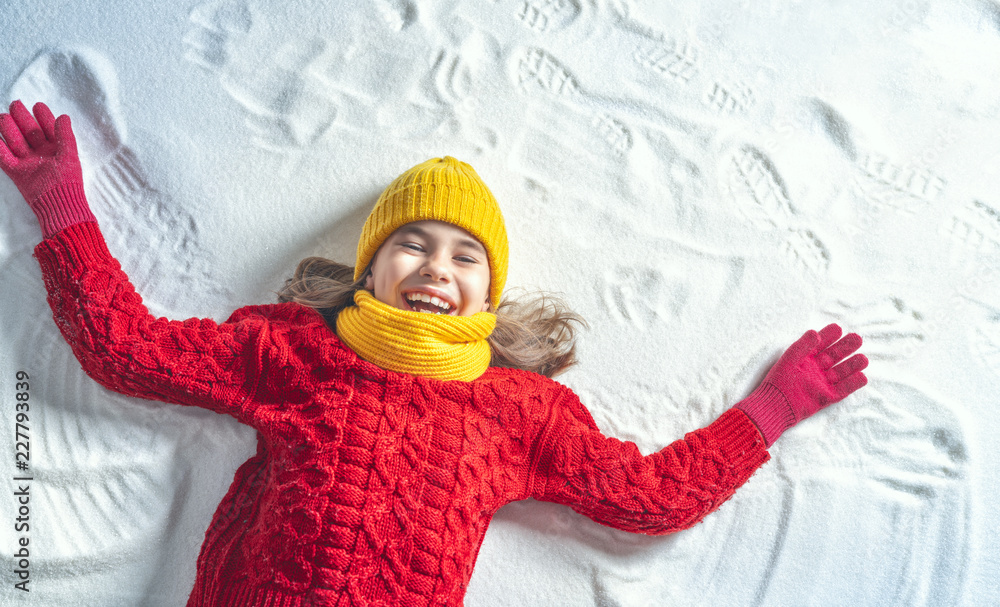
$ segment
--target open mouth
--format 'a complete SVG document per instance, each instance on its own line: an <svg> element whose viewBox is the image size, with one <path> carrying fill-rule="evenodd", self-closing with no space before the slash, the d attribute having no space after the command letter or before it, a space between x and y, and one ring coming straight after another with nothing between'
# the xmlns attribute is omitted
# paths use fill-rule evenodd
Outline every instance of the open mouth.
<svg viewBox="0 0 1000 607"><path fill-rule="evenodd" d="M417 312L436 314L454 315L458 312L451 304L438 298L424 293L414 292L403 294L403 301L407 305L409 310Z"/></svg>

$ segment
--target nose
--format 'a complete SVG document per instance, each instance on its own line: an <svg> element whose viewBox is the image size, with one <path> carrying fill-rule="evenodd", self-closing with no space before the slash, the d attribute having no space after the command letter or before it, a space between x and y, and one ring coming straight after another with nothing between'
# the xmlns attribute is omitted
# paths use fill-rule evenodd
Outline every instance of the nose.
<svg viewBox="0 0 1000 607"><path fill-rule="evenodd" d="M435 254L427 257L421 269L421 275L440 282L450 282L450 274L445 260L443 254Z"/></svg>

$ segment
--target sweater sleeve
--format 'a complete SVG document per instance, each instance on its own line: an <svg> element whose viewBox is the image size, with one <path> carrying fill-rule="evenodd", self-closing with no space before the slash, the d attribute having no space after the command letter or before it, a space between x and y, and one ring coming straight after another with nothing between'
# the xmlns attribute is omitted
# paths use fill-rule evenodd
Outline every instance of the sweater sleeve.
<svg viewBox="0 0 1000 607"><path fill-rule="evenodd" d="M690 433L656 453L643 457L634 443L606 437L598 429L589 412L571 391L553 406L551 421L543 441L534 477L533 496L537 499L564 504L599 523L632 532L661 535L691 527L720 506L769 458L762 436L747 415L738 409L730 409L707 427Z"/></svg>
<svg viewBox="0 0 1000 607"><path fill-rule="evenodd" d="M181 404L201 406L242 419L241 411L255 387L259 371L243 361L255 361L254 351L267 325L258 317L235 314L229 321L219 324L209 319L167 320L150 314L117 261L111 256L96 222L85 222L69 226L41 242L35 250L56 324L87 374L105 387L126 395Z"/></svg>

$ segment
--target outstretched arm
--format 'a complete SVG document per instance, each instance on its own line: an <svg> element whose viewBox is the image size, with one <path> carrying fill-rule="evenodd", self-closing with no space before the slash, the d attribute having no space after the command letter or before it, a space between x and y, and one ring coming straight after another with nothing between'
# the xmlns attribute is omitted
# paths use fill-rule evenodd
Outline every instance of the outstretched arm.
<svg viewBox="0 0 1000 607"><path fill-rule="evenodd" d="M769 457L766 450L785 429L864 386L867 380L862 372L868 361L862 354L851 355L861 346L861 338L854 333L841 339L842 330L835 324L818 331L809 331L786 351L754 392L707 427L690 433L650 456L642 456L635 445L602 435L587 410L571 392L554 405L553 415L542 444L531 496L567 505L598 522L624 530L657 535L685 529L697 523L731 497Z"/></svg>
<svg viewBox="0 0 1000 607"><path fill-rule="evenodd" d="M656 535L666 534L691 527L730 498L769 457L761 436L747 416L733 408L707 427L690 433L656 453L644 457L634 443L606 437L599 431L589 413L574 395L557 404L537 468L532 497L567 505L597 522L627 531Z"/></svg>
<svg viewBox="0 0 1000 607"><path fill-rule="evenodd" d="M111 256L85 198L80 164L69 116L55 117L43 103L34 105L34 116L18 101L13 102L9 114L0 114L0 167L12 179L39 220L45 239L35 249L57 325L86 372L102 385L127 395L206 407L240 417L259 370L246 361L257 360L253 353L261 333L266 333L264 319L250 315L220 325L211 320L192 319L182 322L153 318L115 259Z"/></svg>

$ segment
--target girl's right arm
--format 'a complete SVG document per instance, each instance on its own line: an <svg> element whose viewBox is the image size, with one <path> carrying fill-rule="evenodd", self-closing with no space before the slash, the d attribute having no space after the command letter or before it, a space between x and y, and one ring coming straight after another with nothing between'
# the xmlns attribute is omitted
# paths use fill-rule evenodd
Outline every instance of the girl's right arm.
<svg viewBox="0 0 1000 607"><path fill-rule="evenodd" d="M85 222L66 227L35 248L56 324L86 373L105 387L129 396L204 407L248 421L250 397L255 390L260 372L258 346L268 332L267 320L261 315L241 314L220 325L210 319L169 320L151 315L118 263L109 253L96 222Z"/></svg>
<svg viewBox="0 0 1000 607"><path fill-rule="evenodd" d="M151 316L116 260L111 256L84 195L82 173L68 115L56 119L44 104L36 104L33 116L18 100L10 106L10 113L0 115L0 167L10 176L38 218L45 238L35 249L57 325L87 373L104 386L127 395L206 407L241 418L260 372L254 352L268 327L262 315L242 313L219 325L211 320L168 321Z"/></svg>

